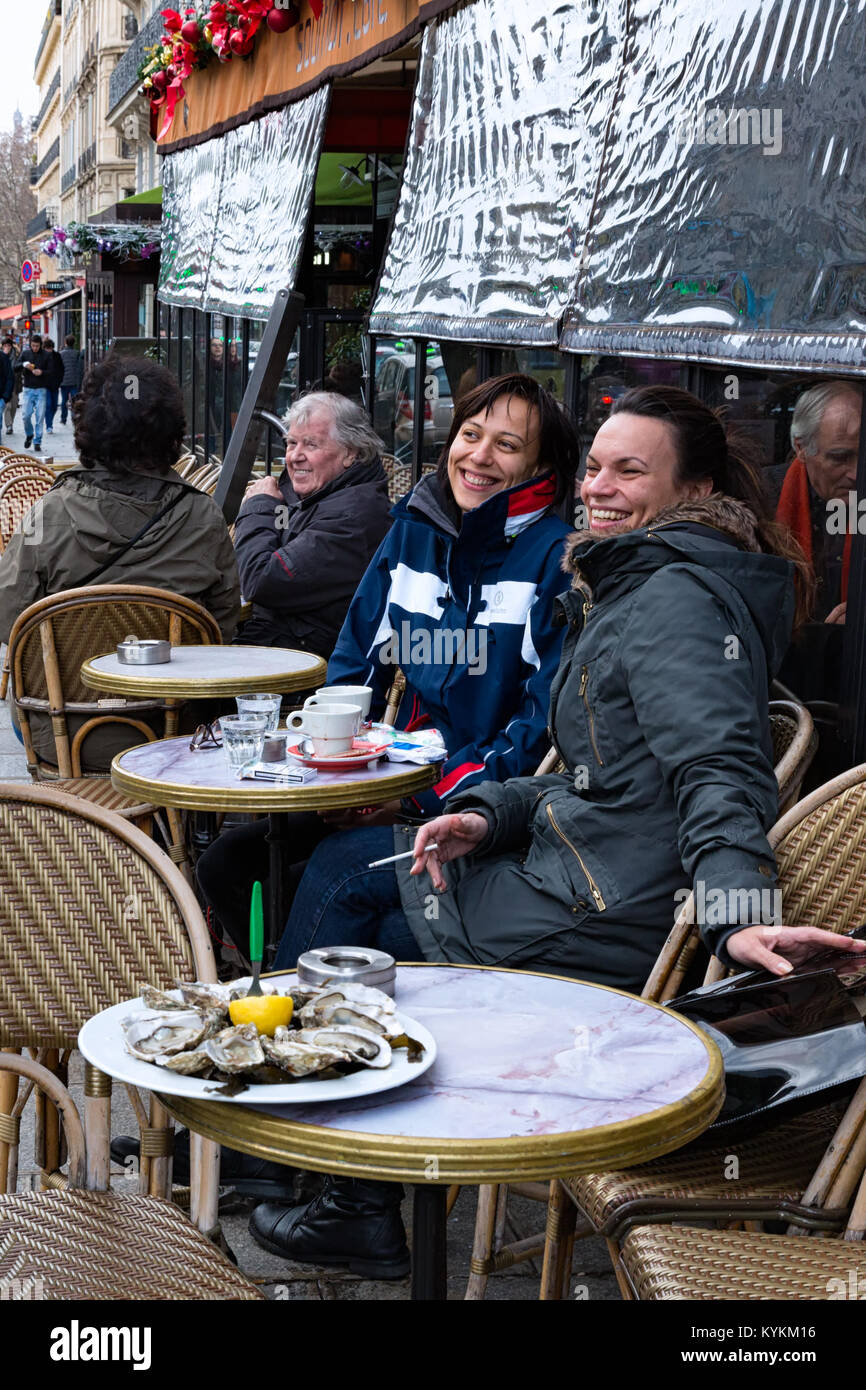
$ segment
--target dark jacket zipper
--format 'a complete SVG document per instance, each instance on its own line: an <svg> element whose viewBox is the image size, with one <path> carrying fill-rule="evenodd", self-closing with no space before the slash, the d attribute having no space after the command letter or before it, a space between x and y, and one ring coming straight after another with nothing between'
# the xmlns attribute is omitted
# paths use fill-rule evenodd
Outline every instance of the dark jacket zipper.
<svg viewBox="0 0 866 1390"><path fill-rule="evenodd" d="M577 858L588 884L594 900L599 911L604 911L606 906L605 901L596 883L579 852L571 841L560 828L555 819L551 806L547 804L546 810L550 823L561 840L566 843Z"/></svg>
<svg viewBox="0 0 866 1390"><path fill-rule="evenodd" d="M597 745L595 731L594 716L587 696L588 668L585 664L581 671L581 679L578 693L584 702L588 718L590 738L597 762L603 766L604 762Z"/></svg>

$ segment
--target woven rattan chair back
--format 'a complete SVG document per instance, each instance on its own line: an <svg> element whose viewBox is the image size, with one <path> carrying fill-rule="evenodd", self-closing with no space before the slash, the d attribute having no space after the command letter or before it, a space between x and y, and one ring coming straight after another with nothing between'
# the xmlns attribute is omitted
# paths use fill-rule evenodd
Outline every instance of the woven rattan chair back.
<svg viewBox="0 0 866 1390"><path fill-rule="evenodd" d="M25 474L38 475L44 477L49 487L56 479L56 473L44 461L36 459L26 454L10 454L0 460L0 485L4 484L12 479Z"/></svg>
<svg viewBox="0 0 866 1390"><path fill-rule="evenodd" d="M176 978L215 980L214 958L204 919L191 888L165 854L139 830L111 812L47 787L0 783L0 997L0 1047L74 1048L82 1023L100 1010L136 995L144 982L169 988Z"/></svg>
<svg viewBox="0 0 866 1390"><path fill-rule="evenodd" d="M0 551L4 551L12 536L37 503L47 492L54 480L52 474L47 480L42 472L22 472L6 480L0 474ZM27 528L38 544L38 517L32 517Z"/></svg>
<svg viewBox="0 0 866 1390"><path fill-rule="evenodd" d="M779 819L768 837L777 859L786 926L811 925L840 933L866 922L866 764L860 764L813 791Z"/></svg>
<svg viewBox="0 0 866 1390"><path fill-rule="evenodd" d="M148 1195L94 1190L93 1126L87 1124L89 1098L84 1099L85 1125L74 1101L61 1081L37 1061L9 1053L0 1055L0 1087L11 1081L10 1094L17 1094L20 1078L27 1083L15 1102L4 1146L13 1150L11 1165L16 1171L20 1115L31 1087L35 1087L44 1114L46 1097L61 1115L68 1156L68 1174L51 1173L50 1190L15 1192L0 1196L0 1243L5 1253L3 1288L5 1298L59 1300L262 1300L264 1296L177 1207Z"/></svg>
<svg viewBox="0 0 866 1390"><path fill-rule="evenodd" d="M801 704L791 701L771 701L769 706L770 722L773 745L773 759L779 790L779 802L780 814L794 805L799 798L804 779L817 751L818 739L811 713Z"/></svg>
<svg viewBox="0 0 866 1390"><path fill-rule="evenodd" d="M382 454L381 459L388 483L388 490L389 500L393 503L397 502L410 488L412 484L412 471L410 463L400 463L393 454Z"/></svg>
<svg viewBox="0 0 866 1390"><path fill-rule="evenodd" d="M81 682L80 667L89 656L113 652L126 635L165 639L173 644L221 644L221 634L216 620L198 603L181 595L142 586L114 584L67 590L37 601L18 617L10 635L6 664L12 675L12 687L31 775L38 776L40 767L30 739L30 711L51 712L60 777L81 777L89 770L81 764L82 730L70 741L66 715L91 714L87 732L98 725L129 724L129 745L157 737L152 728L135 715L162 708L157 700L130 701L113 713L98 703L98 696ZM169 720L165 732L175 732Z"/></svg>
<svg viewBox="0 0 866 1390"><path fill-rule="evenodd" d="M211 495L217 486L221 473L222 464L199 468L188 477L189 483L201 491Z"/></svg>
<svg viewBox="0 0 866 1390"><path fill-rule="evenodd" d="M191 473L198 470L201 465L199 459L193 454L188 452L183 454L173 466L175 472L184 479L188 479Z"/></svg>

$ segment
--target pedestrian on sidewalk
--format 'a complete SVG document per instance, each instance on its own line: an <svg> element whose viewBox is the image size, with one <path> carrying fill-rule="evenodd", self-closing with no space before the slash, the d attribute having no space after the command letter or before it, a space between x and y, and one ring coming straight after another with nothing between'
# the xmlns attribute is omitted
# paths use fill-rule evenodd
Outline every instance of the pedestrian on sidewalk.
<svg viewBox="0 0 866 1390"><path fill-rule="evenodd" d="M0 414L4 411L8 402L11 401L15 388L15 381L13 364L10 358L10 354L13 346L10 340L5 340L0 353Z"/></svg>
<svg viewBox="0 0 866 1390"><path fill-rule="evenodd" d="M60 393L61 424L66 425L70 403L78 393L82 383L84 364L84 352L76 347L73 333L65 336L65 345L59 354L62 360L64 369Z"/></svg>
<svg viewBox="0 0 866 1390"><path fill-rule="evenodd" d="M54 341L50 338L46 338L44 342L44 348L50 359L49 371L46 375L46 413L45 420L47 433L52 434L54 418L57 408L59 394L64 375L64 364L60 353L56 351Z"/></svg>
<svg viewBox="0 0 866 1390"><path fill-rule="evenodd" d="M42 336L34 333L29 340L29 346L22 351L19 359L24 387L22 395L22 411L25 433L25 450L33 444L35 452L40 453L47 400L46 377L50 376L51 362L49 354L44 350Z"/></svg>
<svg viewBox="0 0 866 1390"><path fill-rule="evenodd" d="M7 435L11 435L13 431L14 421L18 406L19 396L22 390L21 369L18 363L18 354L14 340L11 336L7 336L2 343L2 354L7 356L13 372L13 387L11 395L7 398L3 415Z"/></svg>

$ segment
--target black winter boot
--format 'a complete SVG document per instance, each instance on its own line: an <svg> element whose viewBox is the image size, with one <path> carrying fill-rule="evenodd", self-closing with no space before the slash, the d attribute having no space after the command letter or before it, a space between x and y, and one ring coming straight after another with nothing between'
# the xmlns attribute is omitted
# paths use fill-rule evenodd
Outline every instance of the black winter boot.
<svg viewBox="0 0 866 1390"><path fill-rule="evenodd" d="M410 1272L410 1258L399 1207L404 1193L401 1184L333 1177L328 1179L322 1191L309 1204L294 1207L275 1203L266 1203L256 1208L250 1217L249 1230L255 1241L266 1250L294 1261L347 1267L350 1272L374 1279L400 1279Z"/></svg>

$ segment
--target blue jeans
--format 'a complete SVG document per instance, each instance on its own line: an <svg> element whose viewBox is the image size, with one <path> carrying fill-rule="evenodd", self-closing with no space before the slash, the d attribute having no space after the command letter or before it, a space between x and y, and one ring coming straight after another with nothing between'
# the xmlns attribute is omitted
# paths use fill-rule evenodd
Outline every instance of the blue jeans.
<svg viewBox="0 0 866 1390"><path fill-rule="evenodd" d="M61 385L60 389L61 415L61 423L65 425L67 422L67 417L70 404L74 399L78 393L78 387L72 386Z"/></svg>
<svg viewBox="0 0 866 1390"><path fill-rule="evenodd" d="M33 437L35 444L41 446L43 427L45 418L47 402L47 392L45 388L24 387L22 394L22 415L25 434L25 438ZM33 423L33 417L34 409L36 418L34 430Z"/></svg>
<svg viewBox="0 0 866 1390"><path fill-rule="evenodd" d="M54 417L57 409L58 401L59 388L46 388L46 399L45 423L48 430L53 430Z"/></svg>
<svg viewBox="0 0 866 1390"><path fill-rule="evenodd" d="M344 945L368 946L386 951L397 960L420 961L424 958L401 908L397 878L393 864L370 870L369 862L394 854L394 837L391 828L384 826L353 829L330 834L313 852L295 896L291 911L275 960L274 969L293 969L299 956L311 948Z"/></svg>

